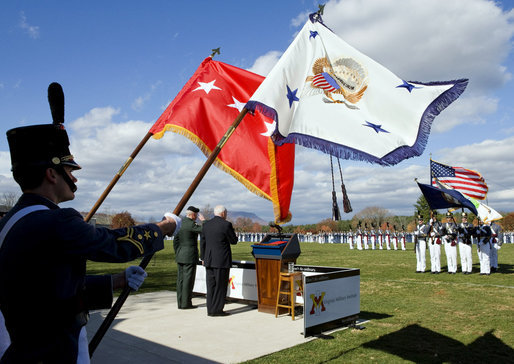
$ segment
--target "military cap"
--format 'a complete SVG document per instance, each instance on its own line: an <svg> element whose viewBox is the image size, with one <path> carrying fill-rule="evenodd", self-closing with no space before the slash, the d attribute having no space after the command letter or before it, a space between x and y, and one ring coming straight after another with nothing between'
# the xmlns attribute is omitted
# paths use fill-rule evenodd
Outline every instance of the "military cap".
<svg viewBox="0 0 514 364"><path fill-rule="evenodd" d="M16 128L6 131L10 151L12 170L22 167L67 165L75 169L81 168L75 161L69 150L69 140L66 130L62 124L48 124L44 125L35 125Z"/></svg>
<svg viewBox="0 0 514 364"><path fill-rule="evenodd" d="M193 213L198 213L199 211L199 209L191 205L192 206L190 206L186 209L189 211L195 212Z"/></svg>
<svg viewBox="0 0 514 364"><path fill-rule="evenodd" d="M447 218L450 218L454 215L450 212L447 212L446 215Z"/></svg>
<svg viewBox="0 0 514 364"><path fill-rule="evenodd" d="M468 216L466 212L462 212L462 218L467 218L467 216Z"/></svg>

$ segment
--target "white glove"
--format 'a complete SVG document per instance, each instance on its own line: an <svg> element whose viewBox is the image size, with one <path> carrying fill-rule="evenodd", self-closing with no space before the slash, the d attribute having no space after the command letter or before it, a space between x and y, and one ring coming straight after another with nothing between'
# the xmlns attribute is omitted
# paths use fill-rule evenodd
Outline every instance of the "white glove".
<svg viewBox="0 0 514 364"><path fill-rule="evenodd" d="M175 231L174 231L172 235L175 236L178 232L180 229L181 225L181 221L182 219L178 216L170 212L166 212L163 216L171 218L175 221L176 225Z"/></svg>
<svg viewBox="0 0 514 364"><path fill-rule="evenodd" d="M139 266L129 266L125 271L126 280L129 287L135 291L137 291L144 281L147 276L147 273Z"/></svg>

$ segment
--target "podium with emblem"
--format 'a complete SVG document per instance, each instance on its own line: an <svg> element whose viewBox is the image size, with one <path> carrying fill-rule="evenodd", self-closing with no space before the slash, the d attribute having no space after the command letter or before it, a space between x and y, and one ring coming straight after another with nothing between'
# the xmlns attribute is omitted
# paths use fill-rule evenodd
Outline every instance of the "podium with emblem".
<svg viewBox="0 0 514 364"><path fill-rule="evenodd" d="M257 282L258 298L258 311L262 312L275 314L278 290L278 284L280 277L280 272L287 272L289 263L295 264L297 258L301 252L297 234L285 234L279 233L277 234L267 234L260 243L252 244L252 254L255 259L255 265ZM281 312L286 310L281 308Z"/></svg>

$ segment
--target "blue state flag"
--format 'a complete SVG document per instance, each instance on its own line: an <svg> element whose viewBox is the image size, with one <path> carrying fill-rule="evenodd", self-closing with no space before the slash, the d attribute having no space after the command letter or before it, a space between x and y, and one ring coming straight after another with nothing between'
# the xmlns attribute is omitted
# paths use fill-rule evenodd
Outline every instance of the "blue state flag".
<svg viewBox="0 0 514 364"><path fill-rule="evenodd" d="M479 215L477 209L473 203L461 193L453 189L439 188L433 187L429 185L417 182L417 183L427 202L432 210L451 208L455 207L458 208L467 208L473 213L478 216Z"/></svg>

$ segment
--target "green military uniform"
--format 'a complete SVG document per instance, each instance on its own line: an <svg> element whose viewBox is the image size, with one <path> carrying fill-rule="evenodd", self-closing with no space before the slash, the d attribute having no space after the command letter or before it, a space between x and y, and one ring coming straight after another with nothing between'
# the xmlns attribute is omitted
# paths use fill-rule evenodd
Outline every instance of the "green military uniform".
<svg viewBox="0 0 514 364"><path fill-rule="evenodd" d="M175 258L178 266L177 281L177 303L179 309L192 308L192 292L195 278L197 261L199 256L198 251L198 234L202 232L202 227L189 217L185 217L182 221L182 226L178 233L174 238L173 245L176 256Z"/></svg>

